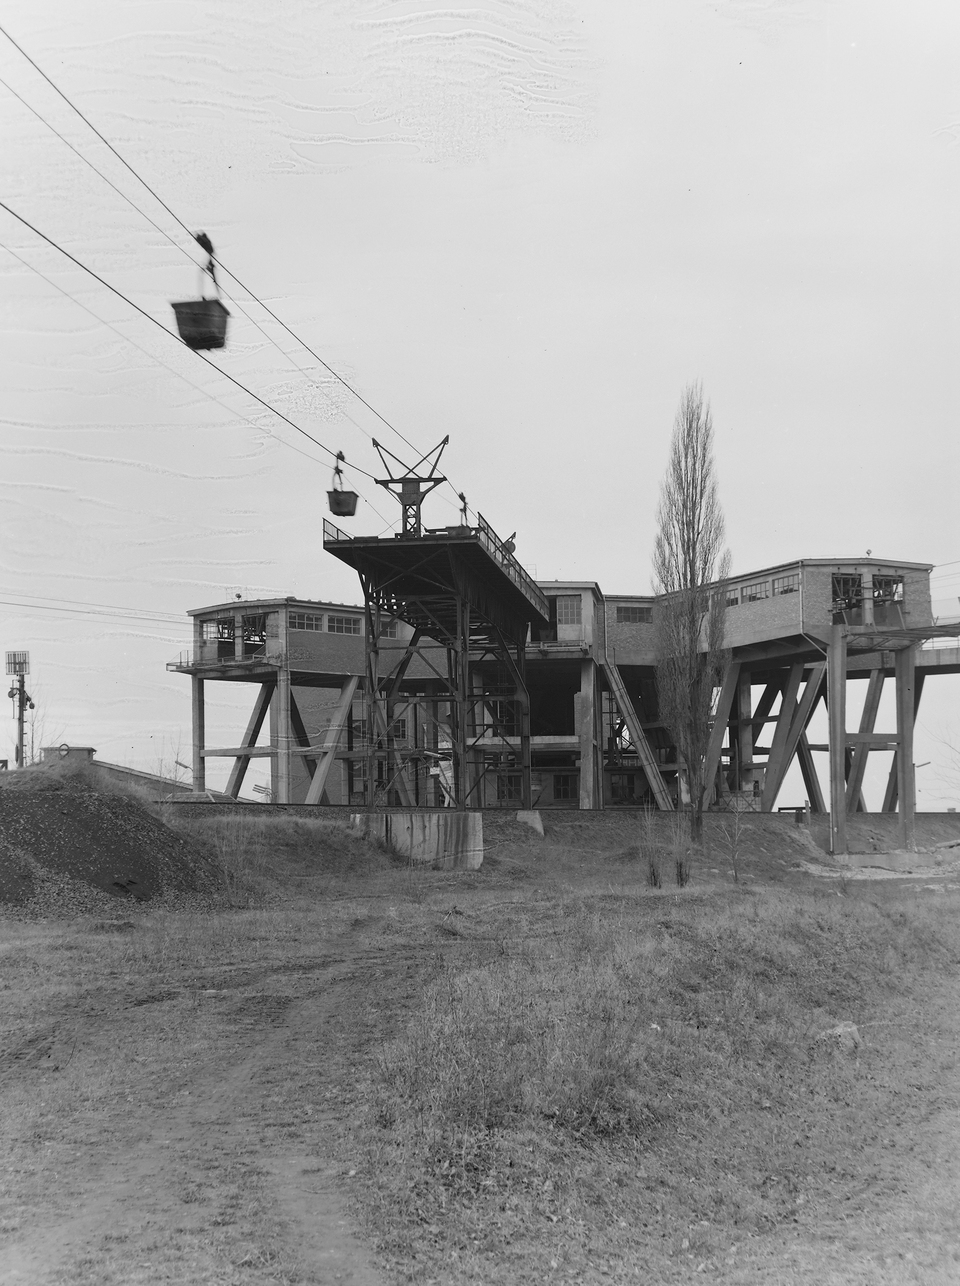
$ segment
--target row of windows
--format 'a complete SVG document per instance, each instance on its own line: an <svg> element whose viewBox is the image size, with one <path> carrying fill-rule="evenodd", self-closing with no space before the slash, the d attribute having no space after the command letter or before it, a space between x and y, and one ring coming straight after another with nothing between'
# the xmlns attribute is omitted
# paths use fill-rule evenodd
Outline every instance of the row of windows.
<svg viewBox="0 0 960 1286"><path fill-rule="evenodd" d="M339 634L360 635L362 631L362 619L356 616L326 615L326 632ZM291 612L288 619L290 629L295 630L313 632L324 632L324 615L318 614Z"/></svg>
<svg viewBox="0 0 960 1286"><path fill-rule="evenodd" d="M551 616L555 613L556 625L580 625L582 621L582 600L580 595L558 595L550 598ZM618 624L649 624L652 620L652 607L648 605L617 605L616 610L616 620Z"/></svg>
<svg viewBox="0 0 960 1286"><path fill-rule="evenodd" d="M349 635L360 635L363 631L363 623L361 617L327 614L326 619L326 632ZM290 612L289 617L289 629L310 632L324 632L324 615L299 612ZM396 638L398 634L398 624L396 620L382 622L380 633L382 637Z"/></svg>
<svg viewBox="0 0 960 1286"><path fill-rule="evenodd" d="M574 772L552 774L552 798L557 801L569 801L579 797L579 774ZM522 795L522 775L518 773L500 773L497 778L497 801L520 802Z"/></svg>
<svg viewBox="0 0 960 1286"><path fill-rule="evenodd" d="M728 589L726 596L726 607L735 607L742 603L750 603L765 600L772 596L781 596L799 592L800 585L799 573L793 573L774 578L770 581L763 581Z"/></svg>

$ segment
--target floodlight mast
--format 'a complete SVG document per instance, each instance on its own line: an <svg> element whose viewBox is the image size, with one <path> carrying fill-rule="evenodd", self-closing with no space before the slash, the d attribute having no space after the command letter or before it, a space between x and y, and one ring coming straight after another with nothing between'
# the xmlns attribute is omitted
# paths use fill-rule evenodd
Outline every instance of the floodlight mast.
<svg viewBox="0 0 960 1286"><path fill-rule="evenodd" d="M389 477L385 479L376 479L376 483L394 494L402 508L401 536L420 537L422 533L421 509L423 501L428 494L447 479L437 473L440 457L449 441L449 434L435 447L426 453L411 467L406 464L374 439L373 444ZM402 473L395 472L390 460L403 469ZM430 467L425 474L418 472L428 462Z"/></svg>
<svg viewBox="0 0 960 1286"><path fill-rule="evenodd" d="M35 708L34 703L25 689L25 676L29 671L29 652L6 652L6 674L16 677L16 682L11 686L8 695L15 703L15 711L14 716L17 720L17 740L15 754L16 768L24 768L25 724L25 710Z"/></svg>

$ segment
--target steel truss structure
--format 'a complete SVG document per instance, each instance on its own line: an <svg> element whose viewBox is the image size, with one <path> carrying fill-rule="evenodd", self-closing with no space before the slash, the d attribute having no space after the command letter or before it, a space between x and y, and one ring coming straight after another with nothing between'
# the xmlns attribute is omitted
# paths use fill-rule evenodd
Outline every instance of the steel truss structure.
<svg viewBox="0 0 960 1286"><path fill-rule="evenodd" d="M549 620L549 607L542 592L480 514L476 526L463 525L385 539L350 536L324 521L324 548L359 572L366 616L365 719L365 745L348 749L355 773L363 779L367 804L450 806L459 809L482 806L482 784L490 771L506 777L519 807L531 807L530 699L525 676L525 647L530 624ZM399 717L415 720L411 745L399 746L394 732ZM402 642L390 637L394 620L410 625L414 634Z"/></svg>

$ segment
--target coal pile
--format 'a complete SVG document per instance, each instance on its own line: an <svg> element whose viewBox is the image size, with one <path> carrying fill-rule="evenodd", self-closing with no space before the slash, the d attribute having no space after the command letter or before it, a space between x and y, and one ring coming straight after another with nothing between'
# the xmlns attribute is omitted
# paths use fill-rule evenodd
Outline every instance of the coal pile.
<svg viewBox="0 0 960 1286"><path fill-rule="evenodd" d="M172 895L209 894L219 883L210 859L188 838L179 835L136 798L99 790L95 782L83 776L42 778L27 770L22 783L12 781L0 790L0 909L18 908L40 914L80 913L101 910L119 900L134 904Z"/></svg>

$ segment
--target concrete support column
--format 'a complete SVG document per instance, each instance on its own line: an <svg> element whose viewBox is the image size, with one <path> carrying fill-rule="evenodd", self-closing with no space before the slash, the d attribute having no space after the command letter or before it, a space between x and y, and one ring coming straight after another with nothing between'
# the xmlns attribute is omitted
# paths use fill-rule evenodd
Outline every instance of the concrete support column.
<svg viewBox="0 0 960 1286"><path fill-rule="evenodd" d="M897 774L899 829L901 848L911 851L915 850L915 767L913 759L914 751L915 681L916 651L912 645L895 653L895 674L898 748L897 757Z"/></svg>
<svg viewBox="0 0 960 1286"><path fill-rule="evenodd" d="M579 699L579 733L580 755L579 790L579 809L591 810L600 806L597 798L596 677L596 665L592 658L581 661L581 675Z"/></svg>
<svg viewBox="0 0 960 1286"><path fill-rule="evenodd" d="M196 675L191 675L192 716L192 747L193 789L197 792L205 792L205 761L203 755L205 744L205 721L204 680Z"/></svg>
<svg viewBox="0 0 960 1286"><path fill-rule="evenodd" d="M847 853L846 818L846 671L847 645L842 626L832 625L827 658L827 682L829 730L831 853Z"/></svg>
<svg viewBox="0 0 960 1286"><path fill-rule="evenodd" d="M752 692L751 672L744 667L740 672L737 690L737 711L738 721L736 782L735 789L739 791L752 791L754 778L753 761Z"/></svg>
<svg viewBox="0 0 960 1286"><path fill-rule="evenodd" d="M531 737L530 702L529 693L526 683L520 683L518 678L523 677L525 660L524 653L524 643L517 646L516 664L518 680L516 688L516 698L519 703L520 723L521 785L521 800L523 809L529 812L532 808Z"/></svg>
<svg viewBox="0 0 960 1286"><path fill-rule="evenodd" d="M863 612L863 621L864 625L874 625L873 572L864 572L862 576Z"/></svg>
<svg viewBox="0 0 960 1286"><path fill-rule="evenodd" d="M284 666L279 669L276 690L277 777L275 798L278 803L285 804L291 802L291 748L292 738L291 715L291 686L289 669Z"/></svg>

